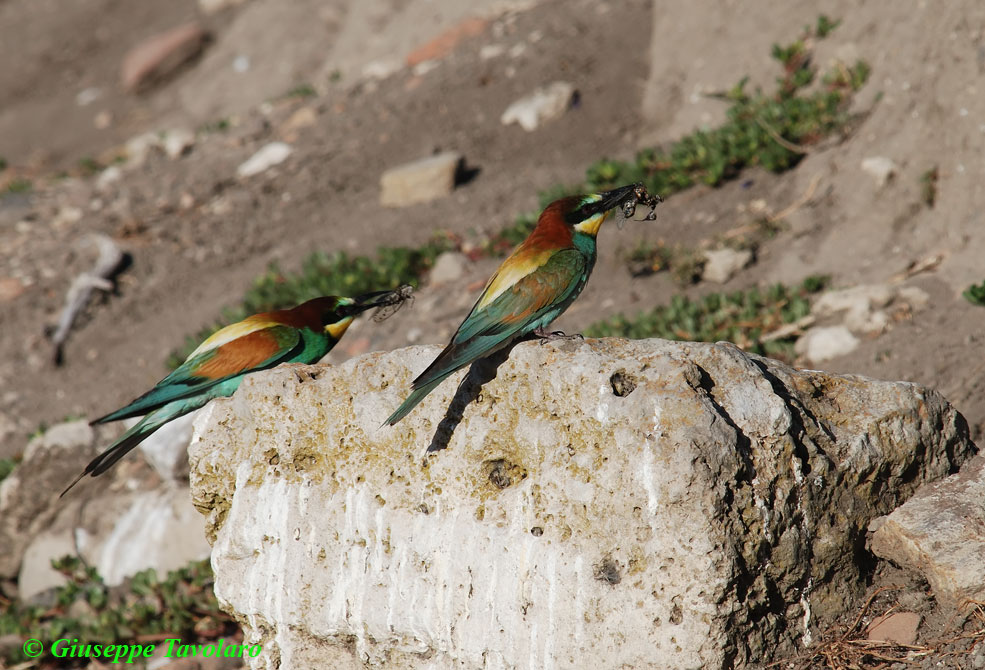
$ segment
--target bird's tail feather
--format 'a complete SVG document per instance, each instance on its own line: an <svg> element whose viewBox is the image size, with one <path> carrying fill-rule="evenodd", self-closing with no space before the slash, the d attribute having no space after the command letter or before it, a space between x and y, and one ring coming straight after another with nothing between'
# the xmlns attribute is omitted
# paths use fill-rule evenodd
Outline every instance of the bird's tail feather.
<svg viewBox="0 0 985 670"><path fill-rule="evenodd" d="M446 374L425 384L419 388L415 388L391 416L385 421L384 425L394 425L398 422L411 411L432 391L454 371L454 369Z"/></svg>
<svg viewBox="0 0 985 670"><path fill-rule="evenodd" d="M128 453L172 418L174 416L160 417L152 413L131 428L102 453L91 461L82 473L77 476L65 490L61 493L60 497L64 496L71 489L86 475L97 476L105 472Z"/></svg>

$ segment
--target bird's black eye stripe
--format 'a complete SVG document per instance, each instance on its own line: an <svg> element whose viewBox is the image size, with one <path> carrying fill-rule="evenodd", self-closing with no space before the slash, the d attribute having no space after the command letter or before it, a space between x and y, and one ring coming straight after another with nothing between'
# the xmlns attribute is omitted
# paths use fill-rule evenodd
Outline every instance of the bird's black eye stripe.
<svg viewBox="0 0 985 670"><path fill-rule="evenodd" d="M580 223L605 210L601 207L602 201L588 203L572 211L565 215L566 222L572 225Z"/></svg>

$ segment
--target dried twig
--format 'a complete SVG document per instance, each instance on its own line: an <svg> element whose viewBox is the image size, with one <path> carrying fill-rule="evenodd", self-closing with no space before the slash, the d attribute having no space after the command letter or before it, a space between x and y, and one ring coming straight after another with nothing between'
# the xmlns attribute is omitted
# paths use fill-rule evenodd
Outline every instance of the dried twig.
<svg viewBox="0 0 985 670"><path fill-rule="evenodd" d="M800 154L807 154L811 151L803 146L795 144L784 138L768 123L757 114L755 118L760 127L770 135L772 139L785 148L792 152Z"/></svg>
<svg viewBox="0 0 985 670"><path fill-rule="evenodd" d="M75 320L87 304L94 288L106 291L113 289L112 278L124 260L124 253L112 239L105 235L95 234L90 238L98 247L98 258L92 271L83 273L74 279L66 295L66 302L59 319L58 327L51 338L54 346L54 365L60 365L63 360L63 347Z"/></svg>
<svg viewBox="0 0 985 670"><path fill-rule="evenodd" d="M948 252L939 252L910 263L902 272L893 275L890 279L890 283L900 283L918 274L935 270L948 255Z"/></svg>
<svg viewBox="0 0 985 670"><path fill-rule="evenodd" d="M783 325L765 334L759 338L759 342L763 343L803 334L804 329L814 324L816 318L812 315L807 315L796 321Z"/></svg>
<svg viewBox="0 0 985 670"><path fill-rule="evenodd" d="M778 213L767 218L770 223L774 223L783 219L804 205L813 197L821 178L821 174L815 174L812 178L804 194L796 201Z"/></svg>

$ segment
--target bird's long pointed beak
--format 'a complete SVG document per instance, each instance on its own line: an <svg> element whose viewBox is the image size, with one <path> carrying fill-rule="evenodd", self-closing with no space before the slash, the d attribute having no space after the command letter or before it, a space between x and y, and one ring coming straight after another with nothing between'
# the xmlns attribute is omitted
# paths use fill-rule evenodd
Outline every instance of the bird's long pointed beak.
<svg viewBox="0 0 985 670"><path fill-rule="evenodd" d="M622 205L625 201L636 196L640 187L644 186L640 183L625 186L598 194L601 198L595 205L599 211L606 211Z"/></svg>

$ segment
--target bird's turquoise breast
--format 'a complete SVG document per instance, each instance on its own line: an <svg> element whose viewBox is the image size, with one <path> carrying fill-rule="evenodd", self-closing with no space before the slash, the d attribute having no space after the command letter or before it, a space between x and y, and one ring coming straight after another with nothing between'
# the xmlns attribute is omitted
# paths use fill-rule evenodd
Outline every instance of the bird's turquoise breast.
<svg viewBox="0 0 985 670"><path fill-rule="evenodd" d="M305 328L300 331L304 346L298 354L291 358L291 362L310 364L315 363L328 353L332 347L332 341L326 334L316 332L310 329Z"/></svg>

